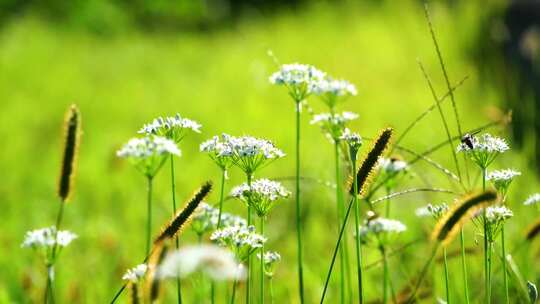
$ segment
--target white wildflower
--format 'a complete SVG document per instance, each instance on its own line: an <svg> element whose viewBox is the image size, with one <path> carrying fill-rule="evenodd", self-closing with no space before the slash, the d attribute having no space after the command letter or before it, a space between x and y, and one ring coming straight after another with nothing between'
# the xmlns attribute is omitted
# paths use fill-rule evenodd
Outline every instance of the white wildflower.
<svg viewBox="0 0 540 304"><path fill-rule="evenodd" d="M339 139L345 142L349 148L350 151L352 156L356 157L356 154L360 148L363 142L361 136L357 133L352 132L349 128L345 128L342 133Z"/></svg>
<svg viewBox="0 0 540 304"><path fill-rule="evenodd" d="M288 197L291 193L283 187L281 183L267 179L260 179L252 182L251 187L246 183L233 188L231 192L231 196L241 199L254 209L258 216L265 216L274 206L274 202L279 199Z"/></svg>
<svg viewBox="0 0 540 304"><path fill-rule="evenodd" d="M523 205L532 205L537 203L540 202L540 193L535 193L531 195L524 201Z"/></svg>
<svg viewBox="0 0 540 304"><path fill-rule="evenodd" d="M358 114L350 112L344 112L340 113L322 113L314 115L313 119L311 120L310 124L314 124L319 125L324 133L331 139L335 141L339 141L345 130L346 126L349 122L358 118Z"/></svg>
<svg viewBox="0 0 540 304"><path fill-rule="evenodd" d="M139 282L141 278L143 278L146 273L148 268L146 264L140 264L128 270L127 270L125 274L122 276L122 280L130 281L131 282L135 283Z"/></svg>
<svg viewBox="0 0 540 304"><path fill-rule="evenodd" d="M355 96L357 93L356 87L348 81L343 80L332 79L328 77L313 83L310 91L314 94L320 96L323 101L330 109L334 109L339 100L343 100L350 96Z"/></svg>
<svg viewBox="0 0 540 304"><path fill-rule="evenodd" d="M513 216L513 212L511 210L504 206L491 206L486 208L486 218L488 222L493 224L494 223L502 222L508 219Z"/></svg>
<svg viewBox="0 0 540 304"><path fill-rule="evenodd" d="M449 208L447 204L446 203L443 203L439 204L429 204L426 206L416 209L416 210L415 214L419 217L431 216L436 219L438 219L447 212Z"/></svg>
<svg viewBox="0 0 540 304"><path fill-rule="evenodd" d="M197 246L191 246L182 248L167 255L162 263L159 267L157 272L162 279L171 278L184 278L196 272L202 272L213 280L217 281L232 280L244 280L246 275L245 270L236 260L232 252L214 245L199 245Z"/></svg>
<svg viewBox="0 0 540 304"><path fill-rule="evenodd" d="M222 247L226 247L233 251L235 255L240 261L244 261L256 250L261 247L266 242L266 238L259 234L255 233L255 226L229 226L216 231L211 235L210 239Z"/></svg>
<svg viewBox="0 0 540 304"><path fill-rule="evenodd" d="M378 167L382 170L388 173L393 173L400 172L405 170L409 167L408 166L407 162L404 161L397 158L387 158L381 157L378 163Z"/></svg>
<svg viewBox="0 0 540 304"><path fill-rule="evenodd" d="M262 257L263 261L264 271L265 275L270 277L273 276L275 269L276 264L280 261L281 261L281 257L279 253L271 251L265 251ZM261 257L261 253L257 253L257 257L260 261Z"/></svg>
<svg viewBox="0 0 540 304"><path fill-rule="evenodd" d="M360 228L360 238L362 242L367 243L371 241L377 241L381 243L385 244L390 241L390 238L399 234L406 230L406 226L401 222L396 220L377 217L378 218L370 219L366 220Z"/></svg>
<svg viewBox="0 0 540 304"><path fill-rule="evenodd" d="M221 169L226 171L232 164L233 149L230 140L232 137L229 135L224 133L219 136L214 136L210 139L200 144L200 151L208 154Z"/></svg>
<svg viewBox="0 0 540 304"><path fill-rule="evenodd" d="M492 182L494 186L497 190L502 191L503 197L506 196L507 191L511 183L516 176L520 176L522 173L511 169L505 169L503 170L494 170L487 174L486 179Z"/></svg>
<svg viewBox="0 0 540 304"><path fill-rule="evenodd" d="M197 133L201 133L200 129L202 126L197 122L193 120L186 118L181 117L178 113L175 116L162 118L163 117L159 117L155 119L150 123L143 126L137 133L148 135L156 135L163 136L172 140L177 143L181 141L186 134L187 129Z"/></svg>
<svg viewBox="0 0 540 304"><path fill-rule="evenodd" d="M133 138L119 150L117 152L117 157L126 158L133 163L135 167L145 175L153 177L162 166L169 155L181 156L181 152L175 142L164 137L151 135L141 138Z"/></svg>
<svg viewBox="0 0 540 304"><path fill-rule="evenodd" d="M285 156L285 154L279 149L269 140L261 139L250 136L244 136L242 137L230 137L229 140L232 150L232 159L234 164L247 174L252 174L259 168L267 164L271 161Z"/></svg>
<svg viewBox="0 0 540 304"><path fill-rule="evenodd" d="M52 248L56 245L60 247L65 247L69 245L72 241L78 237L77 235L69 231L65 230L61 230L56 233L56 227L53 226L45 228L29 231L26 234L24 240L21 246L24 247L29 247L36 248L40 247L45 248Z"/></svg>
<svg viewBox="0 0 540 304"><path fill-rule="evenodd" d="M457 151L467 153L477 165L484 169L488 167L500 153L503 153L510 149L508 145L504 139L486 133L479 137L467 134L462 138L461 143L457 146Z"/></svg>
<svg viewBox="0 0 540 304"><path fill-rule="evenodd" d="M290 94L298 103L304 99L310 94L314 84L324 79L326 74L313 66L304 64L292 63L294 64L285 64L281 66L279 70L271 75L269 79L270 83L278 85L283 85L288 88Z"/></svg>

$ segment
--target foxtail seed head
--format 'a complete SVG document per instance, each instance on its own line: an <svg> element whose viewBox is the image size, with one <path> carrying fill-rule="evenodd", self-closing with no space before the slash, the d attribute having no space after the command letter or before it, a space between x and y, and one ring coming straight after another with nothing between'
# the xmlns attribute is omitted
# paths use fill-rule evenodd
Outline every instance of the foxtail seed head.
<svg viewBox="0 0 540 304"><path fill-rule="evenodd" d="M132 304L139 304L140 302L139 292L137 283L135 282L130 282L128 283L129 295L129 303Z"/></svg>
<svg viewBox="0 0 540 304"><path fill-rule="evenodd" d="M466 221L472 217L475 212L492 204L497 201L497 195L495 191L489 190L482 193L465 196L456 204L449 209L440 219L436 225L432 233L432 239L436 241L441 242L444 247L449 244Z"/></svg>
<svg viewBox="0 0 540 304"><path fill-rule="evenodd" d="M158 267L163 261L168 251L168 245L165 244L165 242L159 242L154 244L154 248L149 258L148 266L147 279L147 293L150 299L150 303L153 303L159 298L161 286L160 274L158 273L159 267Z"/></svg>
<svg viewBox="0 0 540 304"><path fill-rule="evenodd" d="M536 236L540 234L540 219L539 219L534 223L527 229L526 236L527 241L533 241Z"/></svg>
<svg viewBox="0 0 540 304"><path fill-rule="evenodd" d="M356 178L357 184L358 194L365 195L366 190L372 175L378 163L379 158L384 154L388 147L392 138L393 134L393 128L387 128L382 130L380 134L374 142L373 142L371 150L368 153L361 164L357 172L355 177L351 177L349 183L349 192L351 195L355 195L353 180Z"/></svg>
<svg viewBox="0 0 540 304"><path fill-rule="evenodd" d="M71 106L66 113L64 124L64 135L63 156L58 189L58 195L63 202L66 202L72 194L74 186L76 171L76 164L80 142L81 128L81 118L80 113L76 105L71 105Z"/></svg>
<svg viewBox="0 0 540 304"><path fill-rule="evenodd" d="M181 230L190 219L192 215L198 206L210 192L213 184L209 181L204 184L201 187L194 195L186 204L184 208L178 211L171 221L164 227L159 235L154 242L155 244L163 241L167 239L171 239L175 237Z"/></svg>

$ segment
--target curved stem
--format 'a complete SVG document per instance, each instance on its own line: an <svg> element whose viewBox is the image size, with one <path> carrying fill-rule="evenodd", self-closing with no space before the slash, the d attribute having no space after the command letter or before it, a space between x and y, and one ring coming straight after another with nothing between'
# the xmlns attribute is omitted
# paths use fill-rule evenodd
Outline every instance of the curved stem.
<svg viewBox="0 0 540 304"><path fill-rule="evenodd" d="M462 228L460 232L461 250L461 255L462 269L463 275L464 293L466 304L470 304L469 300L468 281L467 268L465 256L465 251L464 232Z"/></svg>
<svg viewBox="0 0 540 304"><path fill-rule="evenodd" d="M172 153L170 157L171 178L172 198L173 216L175 215L176 211L176 193L175 195L176 189L175 178L174 163L174 159ZM177 300L178 304L181 304L182 302L181 283L180 278L176 278L177 292ZM178 237L176 238L175 239L175 246L177 250L179 247L179 241ZM212 295L212 297L212 302L214 299Z"/></svg>
<svg viewBox="0 0 540 304"><path fill-rule="evenodd" d="M363 304L363 300L364 294L363 296L362 279L362 259L360 239L360 226L358 198L357 196L358 190L358 182L355 177L353 180L353 189L354 193L353 198L353 202L355 206L355 244L356 250L357 270L358 292L359 302L357 303ZM356 161L355 157L352 157L352 171L354 175L356 171Z"/></svg>
<svg viewBox="0 0 540 304"><path fill-rule="evenodd" d="M303 304L304 302L304 294L303 271L302 237L301 226L301 220L300 197L300 114L301 100L295 102L296 104L295 118L296 124L296 145L295 149L296 163L296 171L295 192L296 214L297 245L298 273L299 289L300 303Z"/></svg>
<svg viewBox="0 0 540 304"><path fill-rule="evenodd" d="M450 300L449 283L449 272L447 258L447 252L446 247L443 247L444 266L445 276L445 282L446 296L446 300L447 304L450 304Z"/></svg>
<svg viewBox="0 0 540 304"><path fill-rule="evenodd" d="M147 217L146 238L146 256L148 256L150 252L151 236L152 214L152 206L151 202L152 198L152 177L148 177L147 180L148 184L147 185Z"/></svg>

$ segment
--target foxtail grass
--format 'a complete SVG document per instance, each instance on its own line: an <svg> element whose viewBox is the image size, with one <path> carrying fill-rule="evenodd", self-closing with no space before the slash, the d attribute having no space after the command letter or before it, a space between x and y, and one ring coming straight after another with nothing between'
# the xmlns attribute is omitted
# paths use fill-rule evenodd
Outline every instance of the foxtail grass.
<svg viewBox="0 0 540 304"><path fill-rule="evenodd" d="M540 233L540 219L539 219L529 227L526 232L526 240L530 242L532 242Z"/></svg>
<svg viewBox="0 0 540 304"><path fill-rule="evenodd" d="M140 299L139 290L137 283L133 282L131 282L128 284L129 294L129 303L132 304L138 304L140 303Z"/></svg>
<svg viewBox="0 0 540 304"><path fill-rule="evenodd" d="M161 280L159 272L159 266L164 259L168 251L168 247L166 243L162 241L157 242L159 243L154 243L154 247L152 252L148 260L148 269L146 281L147 283L147 293L149 296L149 303L153 303L159 298L161 289Z"/></svg>
<svg viewBox="0 0 540 304"><path fill-rule="evenodd" d="M328 283L329 283L336 258L347 222L355 197L359 195L365 195L366 190L371 179L379 159L385 152L390 144L393 134L393 128L387 128L382 130L376 140L372 144L371 148L364 158L359 168L355 174L350 180L349 192L352 196L349 202L340 231L333 254L320 301L321 304L323 303L328 287Z"/></svg>

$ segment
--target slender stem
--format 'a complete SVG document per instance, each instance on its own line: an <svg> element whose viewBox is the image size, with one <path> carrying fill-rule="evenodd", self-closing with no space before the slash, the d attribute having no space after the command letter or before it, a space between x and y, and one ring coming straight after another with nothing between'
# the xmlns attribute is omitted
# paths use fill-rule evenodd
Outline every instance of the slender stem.
<svg viewBox="0 0 540 304"><path fill-rule="evenodd" d="M222 172L220 189L220 193L219 210L218 218L217 229L220 229L221 227L221 222L223 206L224 196L224 188L225 184L226 170L224 169L223 168Z"/></svg>
<svg viewBox="0 0 540 304"><path fill-rule="evenodd" d="M55 302L54 289L54 265L56 262L56 255L58 247L57 236L61 226L62 218L63 220L65 202L61 200L60 204L59 211L58 210L55 226L54 237L55 241L51 253L51 258L50 263L47 267L47 280L45 292L45 303L50 303L54 304Z"/></svg>
<svg viewBox="0 0 540 304"><path fill-rule="evenodd" d="M443 247L444 266L445 276L445 280L446 298L446 302L449 304L450 304L450 300L449 283L449 272L447 258L447 252L446 247Z"/></svg>
<svg viewBox="0 0 540 304"><path fill-rule="evenodd" d="M263 241L262 246L260 253L260 302L258 303L264 304L264 258L265 246ZM261 234L263 237L265 232L264 229L264 220L265 220L264 216L260 216L260 226Z"/></svg>
<svg viewBox="0 0 540 304"><path fill-rule="evenodd" d="M384 246L381 245L379 249L380 249L381 254L383 261L383 304L386 304L388 301L387 297L388 293L388 264Z"/></svg>
<svg viewBox="0 0 540 304"><path fill-rule="evenodd" d="M335 169L336 195L337 218L337 222L338 234L339 232L339 228L343 218L343 204L341 199L340 174L339 147L339 142L336 140L334 143ZM345 266L344 247L344 243L341 243L339 248L340 270L340 303L345 303Z"/></svg>
<svg viewBox="0 0 540 304"><path fill-rule="evenodd" d="M390 194L390 189L388 188L386 189L387 197L388 197L386 201L386 212L385 217L388 218L390 217L390 205L391 201Z"/></svg>
<svg viewBox="0 0 540 304"><path fill-rule="evenodd" d="M147 179L148 184L147 185L147 217L146 238L146 256L148 256L150 252L151 235L152 215L152 206L151 202L152 198L152 177L149 176Z"/></svg>
<svg viewBox="0 0 540 304"><path fill-rule="evenodd" d="M358 183L356 177L353 180L353 187L354 193L353 198L353 202L355 206L355 235L356 233L355 242L356 251L357 269L358 292L359 302L357 303L363 304L363 300L364 294L362 286L362 259L360 239L360 226L358 198L357 196L358 190ZM354 176L356 170L356 158L352 156L352 171Z"/></svg>
<svg viewBox="0 0 540 304"><path fill-rule="evenodd" d="M273 283L273 279L271 275L269 278L269 288L271 304L274 304L274 298Z"/></svg>
<svg viewBox="0 0 540 304"><path fill-rule="evenodd" d="M325 282L323 293L321 297L320 303L323 304L324 300L333 269L340 245L349 215L352 208L353 203L352 199L351 199L348 206L340 231L334 250L330 265Z"/></svg>
<svg viewBox="0 0 540 304"><path fill-rule="evenodd" d="M53 287L54 283L54 273L55 269L53 264L49 264L46 268L47 274L47 278L45 291L44 302L46 304L53 304L55 303L55 299Z"/></svg>
<svg viewBox="0 0 540 304"><path fill-rule="evenodd" d="M238 279L237 281L236 277L233 283L233 288L231 297L230 302L230 304L234 304L235 302L236 288L237 290Z"/></svg>
<svg viewBox="0 0 540 304"><path fill-rule="evenodd" d="M462 268L463 276L464 292L466 303L466 304L470 304L469 300L468 281L467 268L465 256L465 249L464 232L462 228L460 231L461 251L461 256Z"/></svg>
<svg viewBox="0 0 540 304"><path fill-rule="evenodd" d="M247 259L247 268L246 289L246 303L249 304L251 299L251 283L252 277L251 273L252 269L252 262L251 255L249 255ZM252 221L251 208L250 204L248 204L247 217L248 225L252 225ZM247 173L247 183L249 188L251 188L252 175L251 173Z"/></svg>
<svg viewBox="0 0 540 304"><path fill-rule="evenodd" d="M509 298L509 292L508 285L507 272L506 259L505 240L505 233L504 224L501 229L501 236L503 263L503 276L505 292L505 302L508 304L510 303Z"/></svg>
<svg viewBox="0 0 540 304"><path fill-rule="evenodd" d="M489 269L489 262L488 229L488 225L486 217L486 211L484 208L483 215L484 249L484 264L485 294L486 292L485 301L487 304L491 303L490 298L490 292ZM484 192L486 188L486 168L482 168L481 175L482 173L482 188Z"/></svg>
<svg viewBox="0 0 540 304"><path fill-rule="evenodd" d="M490 241L488 243L488 291L488 298L491 304L491 296L492 292L491 290L491 286L492 278L491 280L492 274L491 276L492 270L492 259L493 243L494 242Z"/></svg>
<svg viewBox="0 0 540 304"><path fill-rule="evenodd" d="M300 115L301 99L296 102L296 110L295 114L296 126L296 171L295 192L296 214L297 245L298 269L299 291L300 299L300 303L303 304L304 302L304 294L303 271L303 264L302 243L301 220L300 197Z"/></svg>
<svg viewBox="0 0 540 304"><path fill-rule="evenodd" d="M172 198L173 216L175 215L176 211L176 190L175 177L174 162L174 158L172 154L171 154L170 158L171 178ZM177 292L177 300L178 304L182 304L181 282L180 278L176 278ZM178 236L175 240L175 245L177 250L179 247L179 241ZM214 298L212 293L212 295L212 301Z"/></svg>

